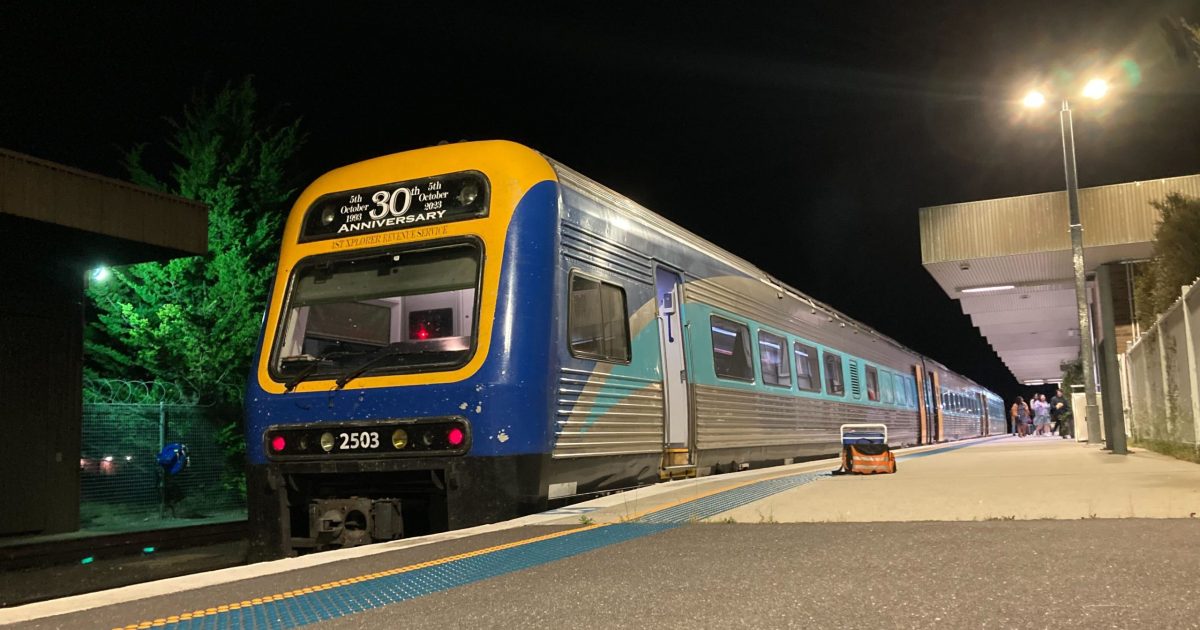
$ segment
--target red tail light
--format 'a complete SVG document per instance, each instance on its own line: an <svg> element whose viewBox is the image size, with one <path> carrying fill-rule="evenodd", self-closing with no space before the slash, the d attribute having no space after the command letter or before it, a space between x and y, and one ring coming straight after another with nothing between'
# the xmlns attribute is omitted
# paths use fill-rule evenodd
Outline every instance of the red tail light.
<svg viewBox="0 0 1200 630"><path fill-rule="evenodd" d="M462 444L465 436L462 430L456 427L450 429L447 434L448 443L452 446L456 447Z"/></svg>
<svg viewBox="0 0 1200 630"><path fill-rule="evenodd" d="M285 438L281 435L276 435L271 439L270 444L272 450L276 452L282 452L286 447L286 442Z"/></svg>

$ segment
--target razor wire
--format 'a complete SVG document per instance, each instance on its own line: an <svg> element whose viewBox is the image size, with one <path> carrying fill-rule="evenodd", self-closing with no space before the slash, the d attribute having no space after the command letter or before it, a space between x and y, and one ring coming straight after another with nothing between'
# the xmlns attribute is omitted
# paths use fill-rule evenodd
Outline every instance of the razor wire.
<svg viewBox="0 0 1200 630"><path fill-rule="evenodd" d="M202 405L200 395L176 383L160 381L146 381L94 378L85 378L83 384L83 402L87 404L182 405Z"/></svg>

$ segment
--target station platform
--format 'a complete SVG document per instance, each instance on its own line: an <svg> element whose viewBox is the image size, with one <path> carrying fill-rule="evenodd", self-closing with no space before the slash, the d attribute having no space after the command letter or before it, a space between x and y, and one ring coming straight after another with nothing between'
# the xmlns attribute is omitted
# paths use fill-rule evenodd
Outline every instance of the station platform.
<svg viewBox="0 0 1200 630"><path fill-rule="evenodd" d="M1 610L0 621L30 628L286 628L307 625L335 628L391 627L418 628L498 627L565 628L676 626L701 627L840 627L882 623L894 627L1194 627L1200 619L1200 518L1200 466L1139 450L1122 457L1067 440L1002 436L899 451L897 475L831 477L834 459L665 483L507 522L430 536L229 569Z"/></svg>

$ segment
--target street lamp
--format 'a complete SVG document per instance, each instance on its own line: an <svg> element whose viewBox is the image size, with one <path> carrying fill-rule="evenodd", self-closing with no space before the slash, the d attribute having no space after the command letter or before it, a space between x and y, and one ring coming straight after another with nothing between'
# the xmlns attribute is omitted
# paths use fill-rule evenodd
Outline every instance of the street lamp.
<svg viewBox="0 0 1200 630"><path fill-rule="evenodd" d="M1077 312L1080 331L1081 360L1084 379L1088 436L1088 444L1099 444L1101 440L1099 412L1096 397L1096 386L1094 370L1093 344L1087 299L1081 224L1078 200L1078 187L1075 157L1072 116L1068 100L1064 97L1060 114L1065 174L1068 200L1070 234L1072 247ZM1084 96L1093 100L1101 98L1107 93L1108 83L1100 79L1093 79L1086 84L1083 91ZM1030 91L1022 101L1026 107L1039 107L1045 103L1045 96L1038 91Z"/></svg>

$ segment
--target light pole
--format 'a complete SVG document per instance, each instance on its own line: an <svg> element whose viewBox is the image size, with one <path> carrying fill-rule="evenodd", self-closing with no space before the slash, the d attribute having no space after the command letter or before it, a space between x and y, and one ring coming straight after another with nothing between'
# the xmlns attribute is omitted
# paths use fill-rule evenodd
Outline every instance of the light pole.
<svg viewBox="0 0 1200 630"><path fill-rule="evenodd" d="M1101 444L1101 426L1096 396L1096 385L1094 367L1094 353L1087 297L1081 222L1078 200L1078 188L1074 144L1072 115L1068 100L1063 98L1060 115L1065 175L1067 191L1070 231L1079 332L1081 365L1084 377L1088 439L1088 444ZM1095 78L1084 87L1084 96L1093 99L1100 99L1107 91L1107 83ZM1022 102L1028 107L1039 107L1046 102L1041 92L1031 91Z"/></svg>

